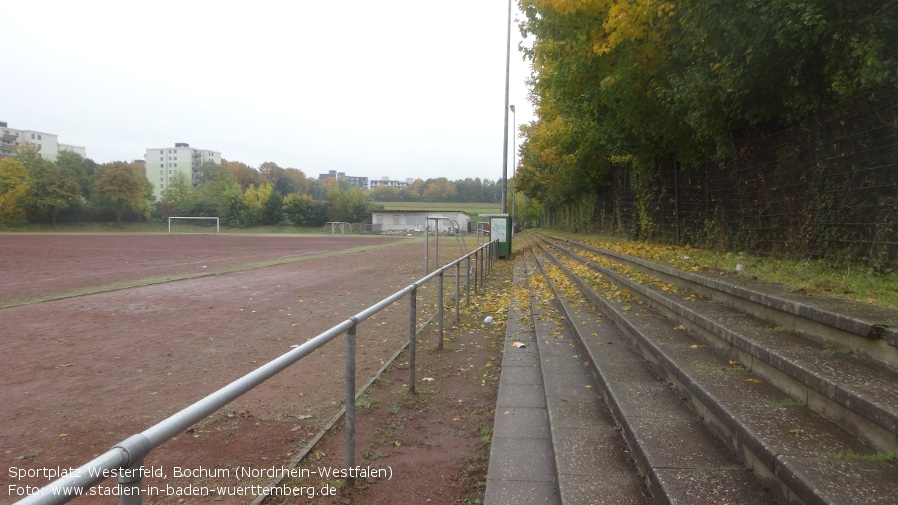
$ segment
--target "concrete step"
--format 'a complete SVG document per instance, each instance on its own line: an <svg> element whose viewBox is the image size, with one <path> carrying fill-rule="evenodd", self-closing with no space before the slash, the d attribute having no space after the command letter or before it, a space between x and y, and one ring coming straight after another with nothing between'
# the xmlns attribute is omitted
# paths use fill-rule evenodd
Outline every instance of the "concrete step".
<svg viewBox="0 0 898 505"><path fill-rule="evenodd" d="M613 429L620 432L637 466L637 473L651 492L656 504L728 503L749 505L775 503L774 498L721 440L709 432L685 404L676 390L653 374L651 365L628 345L628 341L608 319L587 304L582 295L560 288L549 281L558 298L563 315L577 339L578 345L567 344L566 338L537 335L543 356L547 353L543 346L558 350L558 360L567 359L569 371L586 362L596 371L596 383L615 420ZM547 386L547 395L557 388L559 394L577 397L587 396L594 389L585 387L580 373L571 372L554 388Z"/></svg>
<svg viewBox="0 0 898 505"><path fill-rule="evenodd" d="M677 390L681 401L689 404L704 421L704 425L720 436L764 484L788 503L898 503L898 492L891 483L898 477L895 466L888 457L794 399L726 353L689 333L680 322L667 318L646 304L588 272L582 274L587 280L581 279L559 259L552 259L591 301L612 321ZM591 341L591 335L603 333L586 329L581 333L588 348L599 350L601 345ZM665 481L660 470L655 478L658 483ZM604 283L594 289L590 283ZM627 413L621 410L619 414L627 419ZM562 288L561 292L568 293L570 288Z"/></svg>
<svg viewBox="0 0 898 505"><path fill-rule="evenodd" d="M727 305L684 288L674 291L663 285L635 281L617 271L578 254L575 250L555 244L556 248L572 258L585 263L616 285L642 297L647 303L681 324L747 368L755 371L797 400L846 429L883 453L895 454L898 446L898 373L884 364L856 354L846 347L836 347L804 333L786 329L739 311L736 304ZM831 320L842 319L834 315Z"/></svg>
<svg viewBox="0 0 898 505"><path fill-rule="evenodd" d="M526 504L555 505L562 503L559 495L553 448L550 433L545 391L540 366L540 360L530 308L530 298L511 297L504 350L484 500L484 505ZM515 264L512 286L526 286L527 273L523 264ZM526 347L521 348L513 347L513 342L522 342ZM520 293L521 289L515 289L512 293Z"/></svg>
<svg viewBox="0 0 898 505"><path fill-rule="evenodd" d="M775 325L812 335L821 340L850 348L859 354L898 370L898 310L881 307L854 301L804 293L782 285L759 281L747 276L713 277L694 272L689 272L667 265L596 247L577 241L542 236L554 243L564 243L613 259L623 265L632 267L649 275L735 307L740 311L771 322Z"/></svg>
<svg viewBox="0 0 898 505"><path fill-rule="evenodd" d="M644 505L649 503L648 492L642 484L639 472L621 434L620 426L613 419L597 385L595 371L587 358L577 336L568 329L563 309L553 300L547 300L544 293L531 291L532 315L545 392L561 502L567 505ZM531 265L529 279L539 278L539 272Z"/></svg>

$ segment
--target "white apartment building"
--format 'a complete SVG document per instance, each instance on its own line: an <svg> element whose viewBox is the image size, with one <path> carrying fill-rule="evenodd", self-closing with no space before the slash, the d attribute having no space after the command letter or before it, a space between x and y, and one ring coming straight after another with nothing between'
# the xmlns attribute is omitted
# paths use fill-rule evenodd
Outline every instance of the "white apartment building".
<svg viewBox="0 0 898 505"><path fill-rule="evenodd" d="M57 135L40 131L16 129L8 127L8 123L0 121L0 157L15 156L15 147L21 144L30 143L36 146L39 154L43 158L52 161L56 160L60 151L72 151L86 158L86 149L81 146L77 146L66 144L59 144Z"/></svg>
<svg viewBox="0 0 898 505"><path fill-rule="evenodd" d="M146 150L145 158L146 162L145 167L147 179L154 185L154 196L159 199L163 190L169 185L169 181L179 172L185 174L195 187L199 182L199 169L202 164L208 161L221 165L221 152L215 151L191 148L188 143L176 143L174 147L156 148L150 148Z"/></svg>
<svg viewBox="0 0 898 505"><path fill-rule="evenodd" d="M385 176L378 179L370 179L370 190L380 186L388 186L402 188L413 187L415 180L414 178L408 178L403 181L393 180Z"/></svg>

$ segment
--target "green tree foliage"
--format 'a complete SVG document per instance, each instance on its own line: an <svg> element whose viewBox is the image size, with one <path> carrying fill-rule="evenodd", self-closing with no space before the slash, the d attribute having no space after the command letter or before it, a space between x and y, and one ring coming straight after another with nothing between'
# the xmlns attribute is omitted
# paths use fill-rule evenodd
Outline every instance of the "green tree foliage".
<svg viewBox="0 0 898 505"><path fill-rule="evenodd" d="M69 151L63 151L59 153L55 163L65 172L69 172L73 173L81 189L81 194L85 199L89 199L91 195L92 185L96 164L93 160L85 158L79 154Z"/></svg>
<svg viewBox="0 0 898 505"><path fill-rule="evenodd" d="M301 170L294 168L285 168L282 177L287 180L279 186L282 195L286 195L290 193L286 191L291 188L293 192L302 193L308 192L309 186L309 182L305 174Z"/></svg>
<svg viewBox="0 0 898 505"><path fill-rule="evenodd" d="M207 212L214 212L221 220L223 224L230 226L245 226L241 219L245 214L246 205L244 195L236 177L221 167L213 164L206 172L203 183L199 188L199 195L198 206Z"/></svg>
<svg viewBox="0 0 898 505"><path fill-rule="evenodd" d="M57 217L61 211L81 203L82 199L81 187L78 183L74 170L68 165L59 166L52 161L43 158L34 144L26 143L16 147L16 157L27 169L31 179L29 185L27 203L27 213L30 220L50 219L55 225Z"/></svg>
<svg viewBox="0 0 898 505"><path fill-rule="evenodd" d="M80 203L82 199L81 187L78 183L75 173L68 169L64 169L52 162L46 161L34 166L31 175L32 182L29 191L29 214L35 219L50 217L52 223L56 224L57 216L62 211Z"/></svg>
<svg viewBox="0 0 898 505"><path fill-rule="evenodd" d="M293 193L284 198L283 209L286 220L291 223L297 226L307 226L311 225L310 220L312 208L315 202L313 198L307 194L297 193Z"/></svg>
<svg viewBox="0 0 898 505"><path fill-rule="evenodd" d="M281 224L284 220L284 199L279 191L272 191L263 207L260 211L260 220L263 225L274 225Z"/></svg>
<svg viewBox="0 0 898 505"><path fill-rule="evenodd" d="M187 216L198 200L199 196L198 190L194 188L187 175L179 171L169 180L169 184L161 191L160 200L165 207L171 211L167 213L163 212L164 216Z"/></svg>
<svg viewBox="0 0 898 505"><path fill-rule="evenodd" d="M369 215L372 202L368 201L360 188L353 188L343 189L338 185L334 185L327 189L327 195L329 206L329 221L340 221L357 223L365 221Z"/></svg>
<svg viewBox="0 0 898 505"><path fill-rule="evenodd" d="M898 80L898 2L834 2L830 0L736 0L728 2L700 0L519 0L525 18L521 24L522 33L534 41L524 52L534 68L531 83L537 121L522 127L520 190L547 203L571 202L592 193L606 184L622 164L650 174L675 157L687 163L725 155L732 146L733 137L750 130L774 131L818 109L864 90Z"/></svg>
<svg viewBox="0 0 898 505"><path fill-rule="evenodd" d="M28 202L28 196L31 183L31 178L26 167L21 161L11 158L0 158L0 224L24 221Z"/></svg>
<svg viewBox="0 0 898 505"><path fill-rule="evenodd" d="M323 184L319 179L308 179L308 195L317 201L325 201L327 197L326 189Z"/></svg>
<svg viewBox="0 0 898 505"><path fill-rule="evenodd" d="M148 215L150 202L152 198L152 186L141 169L133 164L122 162L113 162L97 166L97 177L94 184L95 194L101 204L114 212L116 217L116 224L121 224L124 213L130 211Z"/></svg>

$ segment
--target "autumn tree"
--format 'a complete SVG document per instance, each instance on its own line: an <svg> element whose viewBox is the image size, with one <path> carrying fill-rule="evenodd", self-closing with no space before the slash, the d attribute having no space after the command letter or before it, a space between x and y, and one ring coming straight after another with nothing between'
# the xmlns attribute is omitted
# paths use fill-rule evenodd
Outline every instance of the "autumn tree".
<svg viewBox="0 0 898 505"><path fill-rule="evenodd" d="M385 202L389 202L398 201L400 192L399 188L392 186L381 185L383 186L377 186L369 191L369 197L376 201Z"/></svg>
<svg viewBox="0 0 898 505"><path fill-rule="evenodd" d="M105 164L98 166L96 171L97 175L94 185L96 195L100 203L114 212L116 217L116 224L121 225L124 212L131 211L147 214L149 210L149 206L152 196L152 185L140 168L132 164L120 161Z"/></svg>
<svg viewBox="0 0 898 505"><path fill-rule="evenodd" d="M27 204L27 213L30 219L35 220L49 217L55 225L59 212L80 202L82 198L80 186L73 171L67 167L61 168L55 163L42 157L34 144L26 143L16 146L16 154L15 158L25 166L30 176Z"/></svg>
<svg viewBox="0 0 898 505"><path fill-rule="evenodd" d="M429 179L422 194L422 198L427 201L434 202L440 201L444 202L451 201L454 199L456 192L454 184L444 177L436 179Z"/></svg>
<svg viewBox="0 0 898 505"><path fill-rule="evenodd" d="M521 128L525 136L521 149L520 188L531 196L550 202L568 202L608 185L611 175L625 166L650 175L676 158L691 164L726 155L740 132L779 129L814 111L864 90L898 81L898 5L894 2L833 2L829 0L773 0L762 2L740 0L729 2L645 0L519 0L525 18L521 24L522 35L534 41L522 49L533 70L531 94L537 120Z"/></svg>
<svg viewBox="0 0 898 505"><path fill-rule="evenodd" d="M283 195L289 194L298 191L297 184L299 178L297 176L299 171L295 169L290 169L297 172L290 172L273 162L266 162L259 166L259 171L272 186L272 187Z"/></svg>
<svg viewBox="0 0 898 505"><path fill-rule="evenodd" d="M290 193L284 193L283 190L292 186L293 192L300 193L307 193L309 189L309 180L302 170L295 168L285 168L284 171L283 176L291 181L291 184L285 184L279 189L284 196Z"/></svg>
<svg viewBox="0 0 898 505"><path fill-rule="evenodd" d="M0 223L11 223L25 219L26 213L28 194L31 182L31 178L25 165L19 160L12 158L0 158Z"/></svg>
<svg viewBox="0 0 898 505"><path fill-rule="evenodd" d="M78 183L75 173L68 169L64 169L52 162L46 161L34 166L30 175L32 181L29 190L29 207L32 218L50 217L52 223L56 224L58 215L62 211L80 203L82 199L81 187Z"/></svg>
<svg viewBox="0 0 898 505"><path fill-rule="evenodd" d="M244 192L250 185L260 186L266 182L265 176L252 167L243 163L236 161L229 161L223 159L221 163L222 169L233 175L236 179Z"/></svg>

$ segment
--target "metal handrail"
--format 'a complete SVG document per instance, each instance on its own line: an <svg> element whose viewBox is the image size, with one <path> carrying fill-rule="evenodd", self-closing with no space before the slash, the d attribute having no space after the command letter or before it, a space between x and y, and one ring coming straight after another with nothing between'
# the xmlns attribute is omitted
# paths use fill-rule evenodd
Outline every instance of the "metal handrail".
<svg viewBox="0 0 898 505"><path fill-rule="evenodd" d="M146 473L143 467L144 458L151 451L273 376L297 362L342 334L347 334L346 420L346 468L354 466L355 417L355 340L357 327L362 322L410 294L409 389L414 392L415 377L416 309L416 293L418 288L435 278L439 278L442 292L442 277L445 270L458 267L463 260L467 262L470 270L470 257L475 257L475 269L479 258L480 270L489 269L497 257L497 242L493 241L484 245L429 274L412 284L325 331L299 346L267 363L145 430L118 443L105 453L15 502L15 505L45 505L66 503L78 496L74 491L80 488L83 492L110 477L117 477L119 505L141 505L143 493L141 482ZM441 349L443 340L442 321L443 304L439 303ZM456 281L455 289L456 303L459 298L459 285ZM485 272L480 272L481 280ZM475 274L475 291L477 286Z"/></svg>

